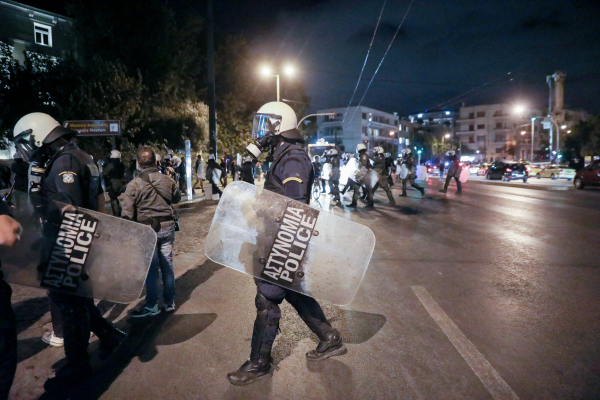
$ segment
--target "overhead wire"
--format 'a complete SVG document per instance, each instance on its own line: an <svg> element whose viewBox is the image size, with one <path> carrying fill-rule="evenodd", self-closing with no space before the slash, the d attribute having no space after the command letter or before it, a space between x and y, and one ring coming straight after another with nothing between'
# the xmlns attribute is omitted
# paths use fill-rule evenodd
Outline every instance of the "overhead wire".
<svg viewBox="0 0 600 400"><path fill-rule="evenodd" d="M404 15L394 35L383 56L366 89L360 101L350 119L351 121L356 113L356 112L361 105L373 81L385 59L395 40L402 27L415 0L411 0L411 2Z"/></svg>
<svg viewBox="0 0 600 400"><path fill-rule="evenodd" d="M349 109L356 93L360 84L367 62L375 39L376 35L387 1L388 0L384 0L381 11L379 15L377 23L370 43L363 65L355 87L347 108L344 114L343 121L344 122Z"/></svg>

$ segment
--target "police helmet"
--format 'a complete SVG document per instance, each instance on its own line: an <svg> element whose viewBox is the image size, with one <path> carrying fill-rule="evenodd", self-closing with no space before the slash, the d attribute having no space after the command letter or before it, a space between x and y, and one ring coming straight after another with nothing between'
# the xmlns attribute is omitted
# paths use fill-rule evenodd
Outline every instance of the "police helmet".
<svg viewBox="0 0 600 400"><path fill-rule="evenodd" d="M331 149L330 151L329 149L328 155L333 156L337 156L339 153L337 149Z"/></svg>
<svg viewBox="0 0 600 400"><path fill-rule="evenodd" d="M28 114L20 119L15 126L13 131L15 139L20 138L28 139L29 138L33 139L33 144L39 148L44 144L48 144L65 135L76 135L77 132L68 128L63 128L54 118L47 114L38 112Z"/></svg>
<svg viewBox="0 0 600 400"><path fill-rule="evenodd" d="M303 140L297 128L297 118L295 112L288 104L281 102L271 102L262 106L255 115L253 125L252 138L259 139L268 135L280 135L288 139Z"/></svg>
<svg viewBox="0 0 600 400"><path fill-rule="evenodd" d="M121 154L120 151L116 150L112 150L110 154L110 158L113 159L119 159L121 158Z"/></svg>
<svg viewBox="0 0 600 400"><path fill-rule="evenodd" d="M408 155L411 154L411 149L407 148L403 149L402 148L401 153L403 153L404 155Z"/></svg>
<svg viewBox="0 0 600 400"><path fill-rule="evenodd" d="M375 148L373 149L375 154L383 154L384 152L383 148L379 146L375 146L377 147L373 147Z"/></svg>
<svg viewBox="0 0 600 400"><path fill-rule="evenodd" d="M446 153L447 156L451 156L455 155L455 151L451 150Z"/></svg>
<svg viewBox="0 0 600 400"><path fill-rule="evenodd" d="M252 157L248 156L246 156L243 160L244 164L246 162L252 162Z"/></svg>
<svg viewBox="0 0 600 400"><path fill-rule="evenodd" d="M209 154L208 156L208 160L215 160L215 155L213 154Z"/></svg>
<svg viewBox="0 0 600 400"><path fill-rule="evenodd" d="M363 143L357 145L357 150L356 148L357 152L358 152L362 150L366 150L366 148L365 144L361 144Z"/></svg>

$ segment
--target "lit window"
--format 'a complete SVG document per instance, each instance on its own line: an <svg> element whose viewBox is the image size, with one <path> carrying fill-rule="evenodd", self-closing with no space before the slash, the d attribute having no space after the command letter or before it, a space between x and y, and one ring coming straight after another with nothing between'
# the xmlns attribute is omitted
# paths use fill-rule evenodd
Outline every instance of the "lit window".
<svg viewBox="0 0 600 400"><path fill-rule="evenodd" d="M35 43L41 45L45 46L52 47L52 31L50 26L42 25L34 22L34 29Z"/></svg>

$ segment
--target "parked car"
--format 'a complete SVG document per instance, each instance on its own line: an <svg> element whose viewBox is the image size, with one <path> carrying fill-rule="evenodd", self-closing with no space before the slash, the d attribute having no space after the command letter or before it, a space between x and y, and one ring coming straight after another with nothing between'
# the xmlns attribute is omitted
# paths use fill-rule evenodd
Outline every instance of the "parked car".
<svg viewBox="0 0 600 400"><path fill-rule="evenodd" d="M430 175L440 175L439 165L428 165L427 168L427 173Z"/></svg>
<svg viewBox="0 0 600 400"><path fill-rule="evenodd" d="M588 166L577 172L574 179L574 186L578 189L582 189L586 186L600 186L600 160L595 160Z"/></svg>
<svg viewBox="0 0 600 400"><path fill-rule="evenodd" d="M484 163L480 165L476 173L478 177L479 176L486 176L487 172L488 169L491 164L489 163Z"/></svg>
<svg viewBox="0 0 600 400"><path fill-rule="evenodd" d="M525 165L514 162L501 161L497 161L490 166L487 171L486 175L486 179L492 180L497 179L503 179L507 182L513 180L522 180L527 183L528 175Z"/></svg>
<svg viewBox="0 0 600 400"><path fill-rule="evenodd" d="M569 168L565 166L553 165L547 165L545 166L531 171L529 176L535 176L539 179L544 178L550 178L554 180L559 179L566 179L570 181L574 178L576 173L575 169Z"/></svg>
<svg viewBox="0 0 600 400"><path fill-rule="evenodd" d="M474 164L469 167L470 173L471 174L477 174L479 169L480 169L480 165Z"/></svg>

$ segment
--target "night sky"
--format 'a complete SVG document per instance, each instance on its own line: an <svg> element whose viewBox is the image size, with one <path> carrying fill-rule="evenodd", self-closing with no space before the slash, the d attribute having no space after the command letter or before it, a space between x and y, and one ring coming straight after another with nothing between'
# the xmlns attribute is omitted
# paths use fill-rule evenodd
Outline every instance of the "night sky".
<svg viewBox="0 0 600 400"><path fill-rule="evenodd" d="M522 103L542 109L547 108L548 90L544 77L558 70L567 72L565 103L567 108L586 110L593 113L600 113L600 8L596 1L514 0L415 0L397 37L362 103L367 106L403 115L428 109L456 109L463 101L471 105L497 102ZM275 65L293 62L299 69L299 74L292 79L302 79L312 100L313 109L348 105L358 79L384 0L319 0L279 1L215 0L217 35L244 33L250 40L252 57L256 57L258 75L259 64L267 61ZM387 0L381 21L362 80L352 105L359 102L411 1L407 0ZM64 0L23 0L24 3L57 12L64 10ZM190 12L191 7L203 12L205 3L200 0L170 0L169 4L181 11Z"/></svg>

